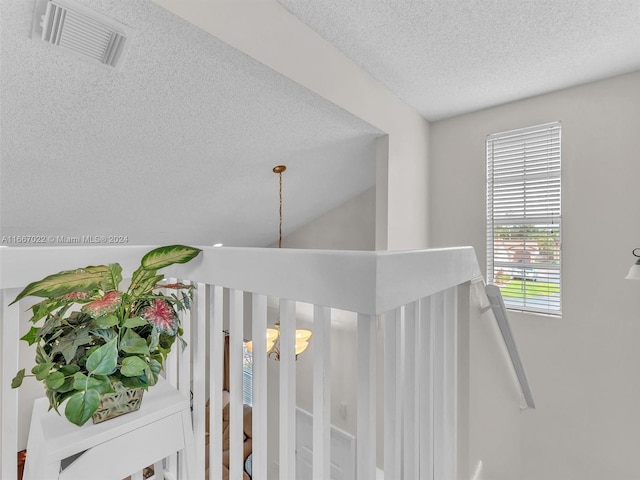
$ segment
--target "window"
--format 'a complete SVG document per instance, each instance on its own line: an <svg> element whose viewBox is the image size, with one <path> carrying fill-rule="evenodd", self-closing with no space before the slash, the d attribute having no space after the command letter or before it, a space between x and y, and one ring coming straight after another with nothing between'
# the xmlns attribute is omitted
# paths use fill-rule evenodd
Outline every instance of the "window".
<svg viewBox="0 0 640 480"><path fill-rule="evenodd" d="M559 122L490 135L486 143L487 165L487 274L489 281L499 286L507 308L556 315L561 314L561 126Z"/></svg>

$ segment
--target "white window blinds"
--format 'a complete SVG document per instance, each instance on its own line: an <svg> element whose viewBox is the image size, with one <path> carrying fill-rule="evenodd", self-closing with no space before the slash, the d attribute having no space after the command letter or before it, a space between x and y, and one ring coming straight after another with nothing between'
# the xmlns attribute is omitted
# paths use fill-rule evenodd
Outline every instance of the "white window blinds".
<svg viewBox="0 0 640 480"><path fill-rule="evenodd" d="M558 122L490 135L486 141L487 169L487 273L489 281L500 287L507 308L556 315L561 314L561 126Z"/></svg>

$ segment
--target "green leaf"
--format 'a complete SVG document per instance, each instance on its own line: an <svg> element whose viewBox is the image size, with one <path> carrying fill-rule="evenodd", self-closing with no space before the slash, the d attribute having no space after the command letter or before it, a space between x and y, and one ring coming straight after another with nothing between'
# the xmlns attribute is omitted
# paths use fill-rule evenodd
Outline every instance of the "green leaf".
<svg viewBox="0 0 640 480"><path fill-rule="evenodd" d="M146 376L144 375L134 377L122 377L121 382L125 387L132 388L143 388L147 389L150 384Z"/></svg>
<svg viewBox="0 0 640 480"><path fill-rule="evenodd" d="M161 372L163 367L161 362L153 358L149 361L149 370L146 374L150 381L150 385L155 385Z"/></svg>
<svg viewBox="0 0 640 480"><path fill-rule="evenodd" d="M76 372L73 377L73 388L77 390L86 390L93 389L97 391L101 394L112 392L113 390L109 377L105 375L98 375L89 377L81 372Z"/></svg>
<svg viewBox="0 0 640 480"><path fill-rule="evenodd" d="M81 391L76 393L70 397L65 408L65 415L67 419L76 425L80 426L84 425L95 412L98 409L100 401L100 395L97 390L89 389L91 390Z"/></svg>
<svg viewBox="0 0 640 480"><path fill-rule="evenodd" d="M124 327L133 328L135 327L148 325L149 323L148 321L141 317L132 317L127 319L124 323Z"/></svg>
<svg viewBox="0 0 640 480"><path fill-rule="evenodd" d="M23 289L11 303L12 304L27 296L35 296L49 298L58 297L74 291L90 291L99 288L108 271L108 266L102 266L89 266L84 268L71 271L64 271L46 277L39 281L33 282Z"/></svg>
<svg viewBox="0 0 640 480"><path fill-rule="evenodd" d="M33 305L31 308L33 315L30 320L33 324L45 317L58 308L66 303L68 303L56 298L54 299L46 299L38 303Z"/></svg>
<svg viewBox="0 0 640 480"><path fill-rule="evenodd" d="M55 371L51 373L46 377L45 384L48 390L56 390L64 384L65 378L64 374L58 371Z"/></svg>
<svg viewBox="0 0 640 480"><path fill-rule="evenodd" d="M107 342L108 342L113 339L117 336L116 332L110 329L97 329L95 330L91 330L91 334L97 337L101 338Z"/></svg>
<svg viewBox="0 0 640 480"><path fill-rule="evenodd" d="M106 329L115 325L119 324L119 318L115 315L104 315L94 320L95 324L98 329Z"/></svg>
<svg viewBox="0 0 640 480"><path fill-rule="evenodd" d="M35 375L35 376L38 381L42 381L48 377L50 372L54 365L55 364L51 362L42 363L37 365L32 368L31 373Z"/></svg>
<svg viewBox="0 0 640 480"><path fill-rule="evenodd" d="M120 350L132 354L142 354L147 355L150 353L146 340L141 337L135 332L131 328L127 328L120 342Z"/></svg>
<svg viewBox="0 0 640 480"><path fill-rule="evenodd" d="M149 338L149 349L150 351L154 351L158 348L160 336L160 332L157 328L153 328L151 332L151 336Z"/></svg>
<svg viewBox="0 0 640 480"><path fill-rule="evenodd" d="M76 354L78 347L90 343L92 340L89 329L83 328L84 329L72 331L68 334L60 338L55 346L51 351L52 355L59 352L63 355L67 364L71 363Z"/></svg>
<svg viewBox="0 0 640 480"><path fill-rule="evenodd" d="M40 332L40 328L36 327L31 327L28 333L21 337L21 340L27 341L29 345L32 345L38 341L39 336L38 335L39 330Z"/></svg>
<svg viewBox="0 0 640 480"><path fill-rule="evenodd" d="M35 360L38 364L50 362L51 360L50 356L48 355L42 346L43 345L37 345L36 348L36 353Z"/></svg>
<svg viewBox="0 0 640 480"><path fill-rule="evenodd" d="M116 370L117 364L118 349L117 348L117 338L113 339L93 352L88 358L86 363L86 367L89 373L96 375L108 375L112 373Z"/></svg>
<svg viewBox="0 0 640 480"><path fill-rule="evenodd" d="M80 370L80 366L73 364L69 365L66 365L60 368L58 371L62 372L65 376L71 376L73 375Z"/></svg>
<svg viewBox="0 0 640 480"><path fill-rule="evenodd" d="M151 270L155 271L161 268L177 263L185 263L196 257L200 253L200 249L182 245L171 245L157 248L147 253L141 260L141 267L147 270Z"/></svg>
<svg viewBox="0 0 640 480"><path fill-rule="evenodd" d="M102 283L101 282L101 287L104 292L118 290L119 283L122 281L122 268L119 264L115 263L109 265L107 273Z"/></svg>
<svg viewBox="0 0 640 480"><path fill-rule="evenodd" d="M74 380L72 376L70 377L65 377L64 380L63 384L55 389L54 391L60 393L64 393L68 392L75 391L75 388L73 386Z"/></svg>
<svg viewBox="0 0 640 480"><path fill-rule="evenodd" d="M155 271L147 271L141 267L133 273L130 289L132 296L139 296L149 292L154 288L157 283L163 279L163 275L156 275Z"/></svg>
<svg viewBox="0 0 640 480"><path fill-rule="evenodd" d="M144 360L136 356L124 358L120 371L123 376L130 377L136 377L142 375L149 366Z"/></svg>
<svg viewBox="0 0 640 480"><path fill-rule="evenodd" d="M20 387L25 377L25 370L24 368L17 372L16 376L12 379L11 388L16 388Z"/></svg>
<svg viewBox="0 0 640 480"><path fill-rule="evenodd" d="M58 329L58 328L62 323L63 319L60 315L56 314L47 318L39 334L41 337L45 337L51 332Z"/></svg>

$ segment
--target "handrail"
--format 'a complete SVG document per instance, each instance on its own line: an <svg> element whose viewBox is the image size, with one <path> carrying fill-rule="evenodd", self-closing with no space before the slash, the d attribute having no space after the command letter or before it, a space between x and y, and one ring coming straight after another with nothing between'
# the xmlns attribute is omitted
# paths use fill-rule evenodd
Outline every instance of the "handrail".
<svg viewBox="0 0 640 480"><path fill-rule="evenodd" d="M463 247L407 251L382 251L376 252L230 247L200 247L203 251L201 255L187 264L168 267L163 271L166 275L216 285L373 315L382 314L400 306L473 279L481 273L472 247ZM142 255L153 247L149 246L86 247L82 246L63 247L14 247L0 248L0 289L19 288L54 272L96 264L121 263L125 276L136 268Z"/></svg>
<svg viewBox="0 0 640 480"><path fill-rule="evenodd" d="M499 286L489 284L485 286L485 291L489 300L491 308L498 324L512 363L526 404L527 408L535 409L535 404L528 380L511 330L508 321L506 309Z"/></svg>

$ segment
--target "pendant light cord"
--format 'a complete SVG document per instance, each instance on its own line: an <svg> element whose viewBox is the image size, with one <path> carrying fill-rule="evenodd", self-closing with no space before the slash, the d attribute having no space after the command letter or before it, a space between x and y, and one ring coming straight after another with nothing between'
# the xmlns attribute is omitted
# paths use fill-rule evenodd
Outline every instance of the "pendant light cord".
<svg viewBox="0 0 640 480"><path fill-rule="evenodd" d="M283 191L282 184L283 186L282 173L286 170L286 166L280 165L273 168L273 172L279 174L279 235L278 248L282 248L282 234L283 212Z"/></svg>

